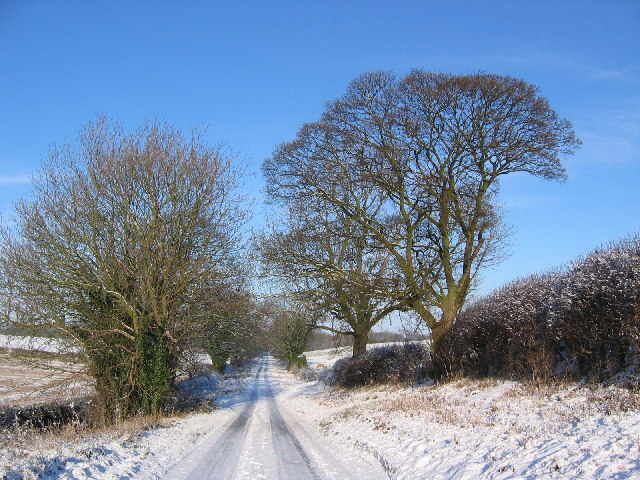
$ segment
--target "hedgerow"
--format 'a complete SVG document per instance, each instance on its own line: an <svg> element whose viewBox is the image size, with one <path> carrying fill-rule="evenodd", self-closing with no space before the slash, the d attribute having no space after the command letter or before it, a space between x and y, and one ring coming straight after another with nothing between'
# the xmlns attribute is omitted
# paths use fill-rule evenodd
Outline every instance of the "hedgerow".
<svg viewBox="0 0 640 480"><path fill-rule="evenodd" d="M636 236L595 251L577 260L563 270L527 277L513 282L468 306L457 318L447 348L452 372L475 376L503 376L540 379L560 376L577 378L586 376L599 380L610 378L622 372L636 374L639 361L640 337L640 237Z"/></svg>
<svg viewBox="0 0 640 480"><path fill-rule="evenodd" d="M425 379L430 369L430 358L428 350L425 345L418 343L408 343L406 344L394 344L370 349L360 356L340 359L334 365L331 373L325 380L329 385L349 388L377 384L410 384Z"/></svg>

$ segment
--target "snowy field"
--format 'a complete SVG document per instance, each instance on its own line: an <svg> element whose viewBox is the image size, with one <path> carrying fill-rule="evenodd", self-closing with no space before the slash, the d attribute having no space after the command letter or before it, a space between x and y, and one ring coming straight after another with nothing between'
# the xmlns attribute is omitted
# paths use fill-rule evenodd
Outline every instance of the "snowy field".
<svg viewBox="0 0 640 480"><path fill-rule="evenodd" d="M16 350L25 350L39 352L55 353L66 352L70 352L74 351L74 347L68 343L57 339L52 339L36 337L9 335L0 334L0 349Z"/></svg>
<svg viewBox="0 0 640 480"><path fill-rule="evenodd" d="M323 385L312 383L300 386L290 392L291 401L300 403L304 397L317 425L328 435L345 442L353 443L375 455L387 468L391 478L414 479L623 479L640 478L640 396L615 387L589 388L573 385L533 388L517 382L463 379L440 386L406 388L383 386L350 391L329 389ZM332 364L336 359L333 351L306 352L311 364Z"/></svg>
<svg viewBox="0 0 640 480"><path fill-rule="evenodd" d="M227 408L220 408L210 412L193 414L180 418L155 420L151 419L138 419L111 429L87 433L66 431L44 434L34 434L13 429L6 438L0 438L0 477L7 480L38 479L147 479L160 478L166 471L192 451L195 446L216 432L234 416L234 410ZM218 396L223 401L232 404L243 397L244 380L237 376L232 376L223 381L218 375L212 373L187 382L183 387L190 393L213 400Z"/></svg>
<svg viewBox="0 0 640 480"><path fill-rule="evenodd" d="M0 407L21 407L39 403L54 402L62 402L89 395L94 393L94 382L82 370L82 366L53 359L39 362L41 366L36 366L26 362L22 359L5 351L0 351Z"/></svg>
<svg viewBox="0 0 640 480"><path fill-rule="evenodd" d="M0 407L21 407L33 404L40 404L53 401L62 402L75 399L94 393L94 381L83 372L84 365L72 362L60 352L69 352L67 346L55 340L31 337L0 335Z"/></svg>
<svg viewBox="0 0 640 480"><path fill-rule="evenodd" d="M293 412L295 420L320 433L323 442L331 445L335 452L356 451L363 458L382 466L391 479L640 479L640 397L615 387L594 389L574 385L534 388L517 382L460 380L443 385L406 388L387 386L365 388L351 391L333 390L317 382L304 383L283 370L275 370L273 375L280 408ZM242 378L232 377L223 382L216 375L198 380L188 388L215 399L220 407L211 412L191 414L181 418L161 421L140 431L135 425L127 431L121 429L84 435L41 436L22 444L16 440L3 444L0 456L0 474L9 480L25 478L66 479L158 479L199 446L213 442L238 414L237 406L246 401ZM310 366L330 365L347 351L326 350L306 353Z"/></svg>

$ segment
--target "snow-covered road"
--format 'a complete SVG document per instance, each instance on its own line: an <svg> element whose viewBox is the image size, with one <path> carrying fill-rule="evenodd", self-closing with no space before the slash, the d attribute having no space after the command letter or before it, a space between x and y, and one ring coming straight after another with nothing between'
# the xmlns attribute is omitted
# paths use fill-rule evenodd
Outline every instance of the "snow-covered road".
<svg viewBox="0 0 640 480"><path fill-rule="evenodd" d="M341 444L334 444L320 434L299 409L293 408L291 401L282 401L283 394L287 389L286 381L273 358L265 355L261 361L243 398L229 407L237 410L237 415L231 417L224 428L220 429L218 434L209 436L189 455L170 470L163 478L167 480L190 479L312 479L380 479L388 477L378 462L372 458L368 461L364 460L358 452Z"/></svg>

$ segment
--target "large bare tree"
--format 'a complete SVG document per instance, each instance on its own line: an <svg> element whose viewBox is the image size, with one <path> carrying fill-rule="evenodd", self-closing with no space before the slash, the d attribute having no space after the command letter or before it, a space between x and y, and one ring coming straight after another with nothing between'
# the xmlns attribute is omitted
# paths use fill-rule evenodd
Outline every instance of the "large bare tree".
<svg viewBox="0 0 640 480"><path fill-rule="evenodd" d="M180 355L193 339L207 335L217 312L212 309L212 295L229 286L245 211L237 186L238 171L233 157L223 149L206 146L197 130L187 136L168 125L152 122L131 133L101 117L82 130L77 143L53 147L34 183L34 193L16 206L15 226L2 243L3 265L16 300L9 320L35 335L71 337L87 357L108 422L139 412L159 414L173 385Z"/></svg>
<svg viewBox="0 0 640 480"><path fill-rule="evenodd" d="M266 273L279 281L283 287L283 293L292 297L298 302L307 305L307 309L319 312L312 327L329 331L335 334L350 336L353 340L353 357L365 353L369 334L374 326L402 305L396 292L400 284L399 275L392 258L360 224L340 209L329 208L322 202L318 202L313 198L291 199L281 222L270 231L260 236L257 246ZM381 197L365 190L360 190L357 200L364 210L373 212L382 206ZM333 190L339 190L340 184L330 185Z"/></svg>
<svg viewBox="0 0 640 480"><path fill-rule="evenodd" d="M293 198L313 197L330 208L338 208L355 221L389 253L402 273L406 306L413 309L431 330L433 358L437 376L445 373L439 351L481 268L488 263L499 260L504 232L495 199L500 177L522 171L545 179L562 180L566 176L559 157L574 152L580 143L568 121L561 119L533 85L515 78L491 74L451 75L416 70L400 80L387 71L363 74L350 84L344 96L330 103L320 121L304 125L294 141L281 145L263 166L269 195L286 203ZM363 184L374 185L385 198L384 205L373 214L365 210L357 199ZM337 193L330 185L345 179L344 172L349 172L350 187Z"/></svg>

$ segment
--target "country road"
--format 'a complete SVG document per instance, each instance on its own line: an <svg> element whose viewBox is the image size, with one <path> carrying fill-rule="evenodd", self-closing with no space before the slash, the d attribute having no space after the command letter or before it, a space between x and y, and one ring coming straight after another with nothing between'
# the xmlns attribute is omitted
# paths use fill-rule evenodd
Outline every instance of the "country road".
<svg viewBox="0 0 640 480"><path fill-rule="evenodd" d="M363 454L350 447L334 444L305 419L304 413L294 409L295 399L288 398L285 402L287 382L277 362L271 357L265 356L261 360L244 395L228 407L238 411L218 433L204 439L191 454L175 466L164 476L164 480L193 479L217 479L221 480L266 479L318 480L331 479L382 479L388 477L376 459L363 459Z"/></svg>

